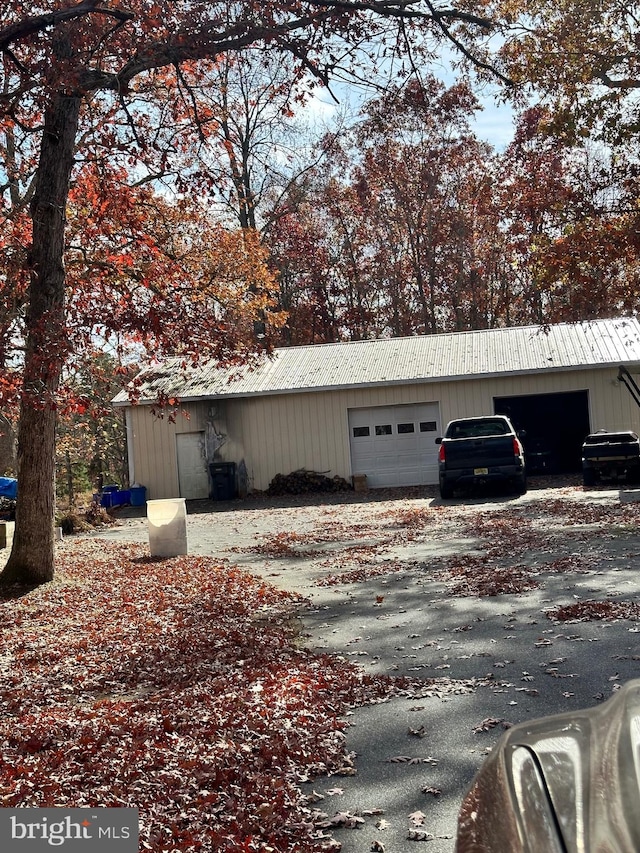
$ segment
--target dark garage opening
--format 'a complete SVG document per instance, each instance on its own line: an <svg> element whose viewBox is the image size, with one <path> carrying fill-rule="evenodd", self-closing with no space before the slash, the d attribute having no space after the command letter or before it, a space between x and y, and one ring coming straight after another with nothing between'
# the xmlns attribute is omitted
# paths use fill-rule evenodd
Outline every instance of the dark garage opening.
<svg viewBox="0 0 640 853"><path fill-rule="evenodd" d="M529 474L575 473L581 470L581 448L585 437L590 431L588 390L578 391L493 398L495 414L503 414L509 416L518 431L523 430L527 433L522 440Z"/></svg>

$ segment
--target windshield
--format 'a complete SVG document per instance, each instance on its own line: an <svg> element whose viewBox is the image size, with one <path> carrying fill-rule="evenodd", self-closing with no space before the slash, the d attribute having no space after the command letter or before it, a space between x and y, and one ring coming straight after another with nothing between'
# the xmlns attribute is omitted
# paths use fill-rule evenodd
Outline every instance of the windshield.
<svg viewBox="0 0 640 853"><path fill-rule="evenodd" d="M456 421L449 425L446 436L449 438L472 438L502 435L507 435L511 433L508 423L503 419L499 418L491 419L488 418L477 421L472 420L464 421Z"/></svg>

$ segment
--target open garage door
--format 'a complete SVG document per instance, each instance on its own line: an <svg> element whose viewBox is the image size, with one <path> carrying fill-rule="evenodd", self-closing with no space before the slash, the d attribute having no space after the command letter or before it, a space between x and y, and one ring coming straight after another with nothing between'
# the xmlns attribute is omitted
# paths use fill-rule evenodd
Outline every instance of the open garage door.
<svg viewBox="0 0 640 853"><path fill-rule="evenodd" d="M588 390L494 398L494 413L508 415L517 430L523 430L527 433L523 440L528 471L532 474L570 473L581 471L581 448L585 437L590 431Z"/></svg>
<svg viewBox="0 0 640 853"><path fill-rule="evenodd" d="M439 403L418 403L409 405L362 408L349 410L349 422L352 474L366 474L368 485L374 488L432 484L438 482L438 447L435 443L436 436L440 434Z"/></svg>

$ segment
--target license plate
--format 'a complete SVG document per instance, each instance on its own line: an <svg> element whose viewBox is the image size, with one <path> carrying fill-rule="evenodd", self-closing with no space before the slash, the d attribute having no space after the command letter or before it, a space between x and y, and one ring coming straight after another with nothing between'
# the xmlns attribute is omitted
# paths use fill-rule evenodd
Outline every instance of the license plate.
<svg viewBox="0 0 640 853"><path fill-rule="evenodd" d="M474 475L479 476L488 474L488 468L484 467L480 467L482 468L474 468Z"/></svg>

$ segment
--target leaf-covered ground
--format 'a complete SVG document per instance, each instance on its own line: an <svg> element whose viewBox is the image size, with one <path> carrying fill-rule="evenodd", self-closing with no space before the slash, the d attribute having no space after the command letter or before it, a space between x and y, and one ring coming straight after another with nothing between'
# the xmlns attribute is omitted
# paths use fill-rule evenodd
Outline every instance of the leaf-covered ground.
<svg viewBox="0 0 640 853"><path fill-rule="evenodd" d="M608 539L636 529L640 523L640 503L606 505L574 499L583 490L576 487L557 491L568 494L532 506L524 499L520 504L493 510L477 505L439 505L372 514L369 523L345 524L334 519L318 523L315 529L305 533L281 531L250 550L269 558L318 559L318 568L331 568L328 573L318 573L314 583L323 587L358 583L417 568L416 560L386 558L385 554L396 546L421 541L450 537L456 529L461 537L473 542L473 547L462 550L459 555L433 558L425 567L447 583L451 594L466 597L485 597L526 592L541 587L543 574L587 573L599 558L599 552ZM341 541L323 561L323 551L305 548ZM558 549L566 549L568 543L573 543L572 553L557 556ZM612 611L607 617L602 610L594 619L617 618Z"/></svg>
<svg viewBox="0 0 640 853"><path fill-rule="evenodd" d="M635 676L638 658L632 644L640 614L634 597L640 504L584 494L580 486L556 490L537 500L535 493L511 502L374 501L351 505L250 509L218 517L215 536L211 533L211 515L190 516L191 530L205 552L231 554L288 589L303 589L315 603L305 610L305 629L334 656L313 655L301 642L296 618L302 600L220 560L188 557L155 562L146 557L147 545L115 544L97 539L63 544L56 581L21 598L0 601L3 633L0 647L0 805L130 805L141 809L141 848L154 851L315 851L339 849L332 836L356 828L347 849L404 849L407 841L429 841L437 853L450 849L457 797L444 783L459 758L455 742L446 773L441 727L449 724L454 693L479 693L465 726L473 725L473 738L486 737L526 717L600 700L626 678ZM345 712L352 705L380 702L394 693L430 699L407 708L416 718L407 731L406 714L401 712L402 738L396 737L395 703L367 709L388 720L369 754L366 738L357 745L358 760L345 751ZM441 777L411 779L452 819L438 823L431 811L427 828L414 822L415 812L396 802L396 769L425 773L424 758L408 747L389 747L405 738L432 745L425 750L441 759ZM622 640L615 647L615 671L606 635ZM409 676L397 682L373 673L387 672ZM378 793L381 780L388 778L389 798ZM397 829L410 813L411 825L406 835ZM371 809L362 809L369 778ZM451 679L423 677L450 672ZM563 623L586 623L564 631Z"/></svg>
<svg viewBox="0 0 640 853"><path fill-rule="evenodd" d="M292 613L297 599L237 569L205 558L188 557L152 562L138 546L84 542L62 551L56 581L19 598L0 600L3 630L0 660L0 793L2 806L129 806L141 809L141 849L159 851L320 851L332 845L297 786L300 781L349 766L340 716L349 706L378 700L394 690L390 678L363 675L359 669L331 657L311 654L300 646Z"/></svg>

